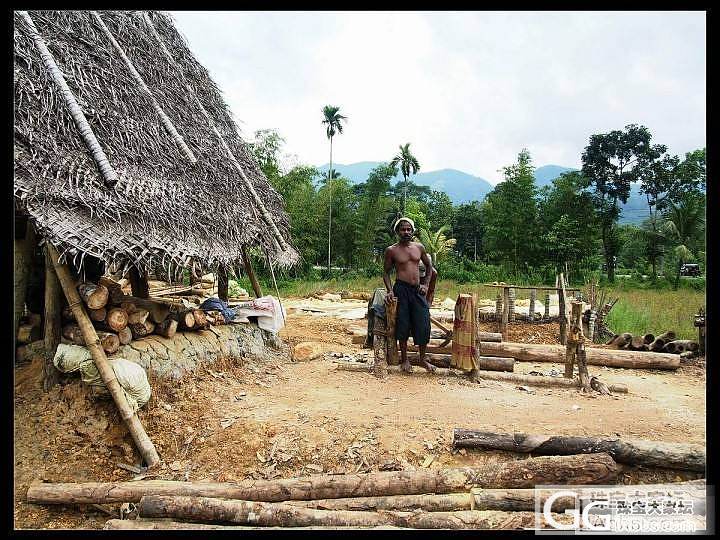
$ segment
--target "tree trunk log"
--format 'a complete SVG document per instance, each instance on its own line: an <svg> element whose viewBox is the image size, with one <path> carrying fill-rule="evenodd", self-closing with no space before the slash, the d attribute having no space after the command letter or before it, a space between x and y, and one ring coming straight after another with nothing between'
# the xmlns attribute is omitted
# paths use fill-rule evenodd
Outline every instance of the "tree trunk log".
<svg viewBox="0 0 720 540"><path fill-rule="evenodd" d="M656 339L660 339L667 343L676 339L676 333L673 331L668 331L658 336L656 336Z"/></svg>
<svg viewBox="0 0 720 540"><path fill-rule="evenodd" d="M108 327L117 332L120 332L127 327L129 321L129 317L128 313L124 309L117 307L110 309L107 314L105 321Z"/></svg>
<svg viewBox="0 0 720 540"><path fill-rule="evenodd" d="M152 334L155 328L155 324L149 321L145 321L144 323L132 324L127 325L131 329L133 339L140 339L149 335Z"/></svg>
<svg viewBox="0 0 720 540"><path fill-rule="evenodd" d="M107 288L101 285L97 285L89 282L78 284L77 289L82 299L90 310L99 309L105 306L109 299L109 292Z"/></svg>
<svg viewBox="0 0 720 540"><path fill-rule="evenodd" d="M43 392L49 392L60 379L60 372L54 365L53 361L57 347L60 342L62 327L62 291L53 267L51 256L45 248L45 280L44 303L44 347L45 355L43 367Z"/></svg>
<svg viewBox="0 0 720 540"><path fill-rule="evenodd" d="M509 301L508 306L508 321L513 322L516 320L515 309L516 292L515 288L508 288L508 297Z"/></svg>
<svg viewBox="0 0 720 540"><path fill-rule="evenodd" d="M218 270L218 298L226 302L228 301L228 292L229 282L227 269L221 266Z"/></svg>
<svg viewBox="0 0 720 540"><path fill-rule="evenodd" d="M531 289L530 292L528 311L528 320L532 322L535 320L535 307L537 295L537 289Z"/></svg>
<svg viewBox="0 0 720 540"><path fill-rule="evenodd" d="M132 330L127 326L118 332L118 338L121 345L126 345L132 342Z"/></svg>
<svg viewBox="0 0 720 540"><path fill-rule="evenodd" d="M503 290L503 309L499 327L498 331L501 333L503 340L507 339L507 327L509 314L508 310L509 302L509 290L506 286L501 290Z"/></svg>
<svg viewBox="0 0 720 540"><path fill-rule="evenodd" d="M91 319L96 322L103 322L107 315L107 311L105 307L93 310L89 310L89 315Z"/></svg>
<svg viewBox="0 0 720 540"><path fill-rule="evenodd" d="M695 352L699 350L699 345L697 342L690 340L675 340L666 344L663 351L670 353L679 354L684 352L689 351Z"/></svg>
<svg viewBox="0 0 720 540"><path fill-rule="evenodd" d="M655 340L655 336L652 334L648 333L648 334L643 335L643 343L647 345L649 345Z"/></svg>
<svg viewBox="0 0 720 540"><path fill-rule="evenodd" d="M263 296L261 288L259 283L255 275L252 265L251 261L247 253L246 247L244 244L241 246L241 250L243 259L244 267L249 279L250 279L253 290L257 299Z"/></svg>
<svg viewBox="0 0 720 540"><path fill-rule="evenodd" d="M503 450L544 455L569 455L605 453L610 455L619 463L704 472L705 468L705 448L699 445L660 442L654 441L611 438L543 435L518 433L498 433L455 428L453 435L453 446Z"/></svg>
<svg viewBox="0 0 720 540"><path fill-rule="evenodd" d="M385 325L385 321L379 317L374 317L373 336L373 352L374 357L373 372L376 377L380 378L384 378L388 375L387 352L387 341L385 335L386 326Z"/></svg>
<svg viewBox="0 0 720 540"><path fill-rule="evenodd" d="M195 318L193 314L193 310L189 310L177 314L178 326L180 330L194 330L196 326Z"/></svg>
<svg viewBox="0 0 720 540"><path fill-rule="evenodd" d="M125 306L128 312L135 310L142 309L149 311L150 315L149 319L154 323L158 323L164 321L170 313L171 305L158 299L146 299L133 296L124 295L119 303L121 307ZM134 306L131 309L130 305Z"/></svg>
<svg viewBox="0 0 720 540"><path fill-rule="evenodd" d="M490 371L496 371L513 372L514 368L514 359L506 357L480 356L475 356L478 369ZM446 353L442 354L434 353L426 353L426 359L431 363L438 366L449 367L452 361L452 356ZM420 354L415 351L408 353L408 358L418 358Z"/></svg>
<svg viewBox="0 0 720 540"><path fill-rule="evenodd" d="M545 292L544 299L545 302L544 307L543 320L548 320L550 316L549 314L550 302L550 293L547 289Z"/></svg>
<svg viewBox="0 0 720 540"><path fill-rule="evenodd" d="M76 323L75 317L72 311L69 306L64 306L61 313L61 320L65 323Z"/></svg>
<svg viewBox="0 0 720 540"><path fill-rule="evenodd" d="M107 521L103 529L108 530L234 530L238 531L251 530L327 530L350 529L368 529L395 530L399 527L388 526L368 527L315 526L311 527L262 527L231 525L207 524L203 523L181 522L164 519L112 519Z"/></svg>
<svg viewBox="0 0 720 540"><path fill-rule="evenodd" d="M399 365L399 360L397 343L397 339L395 334L397 315L397 299L390 300L386 297L385 303L386 319L386 328L387 362L389 366Z"/></svg>
<svg viewBox="0 0 720 540"><path fill-rule="evenodd" d="M477 468L472 467L410 471L397 471L341 475L319 475L306 477L270 480L248 480L235 483L199 483L158 480L105 483L33 483L27 491L27 502L35 504L99 504L123 502L137 502L145 495L158 495L208 497L274 502L283 501L351 497L432 493L444 494L467 490L471 487L496 488L533 488L539 484L553 485L612 484L616 480L618 468L614 460L607 454L594 454L556 457L539 457L502 463L493 463Z"/></svg>
<svg viewBox="0 0 720 540"><path fill-rule="evenodd" d="M132 294L135 297L143 299L149 299L149 292L148 277L146 273L140 271L135 267L131 267L128 275L131 286Z"/></svg>
<svg viewBox="0 0 720 540"><path fill-rule="evenodd" d="M194 309L192 313L195 320L195 324L194 329L203 329L209 327L208 321L204 311L198 309Z"/></svg>
<svg viewBox="0 0 720 540"><path fill-rule="evenodd" d="M154 445L146 433L137 416L130 407L112 368L109 364L94 328L83 307L73 279L67 265L58 263L58 254L54 246L48 245L48 249L58 278L70 306L81 329L88 348L97 367L100 375L118 408L121 417L125 422L141 455L149 467L156 465L160 460Z"/></svg>
<svg viewBox="0 0 720 540"><path fill-rule="evenodd" d="M559 377L544 376L524 375L509 373L483 371L478 373L478 377L482 379L493 380L533 386L579 388L580 383L578 378L570 379ZM614 393L628 393L627 385L621 384L608 385L609 390Z"/></svg>
<svg viewBox="0 0 720 540"><path fill-rule="evenodd" d="M566 303L565 288L564 275L561 271L559 278L560 282L560 287L558 291L559 303L560 337L560 344L565 345L567 338L567 318Z"/></svg>
<svg viewBox="0 0 720 540"><path fill-rule="evenodd" d="M610 367L618 367L638 369L654 369L673 370L679 368L679 357L670 354L594 348L590 347L586 349L587 365L602 365ZM565 347L558 345L530 344L508 342L496 343L485 342L480 344L481 353L490 356L512 357L519 361L538 362L554 362L562 364L564 361Z"/></svg>
<svg viewBox="0 0 720 540"><path fill-rule="evenodd" d="M437 529L512 529L532 526L535 522L535 514L528 512L515 513L470 511L446 512L405 512L393 511L375 512L309 509L285 504L200 497L147 495L139 503L139 515L144 517L175 518L209 522L229 522L273 527L314 526L352 526L359 527L391 525L406 528Z"/></svg>
<svg viewBox="0 0 720 540"><path fill-rule="evenodd" d="M178 326L178 322L169 318L164 321L156 325L155 332L160 335L167 338L172 338L175 336Z"/></svg>
<svg viewBox="0 0 720 540"><path fill-rule="evenodd" d="M108 354L114 354L119 348L120 344L118 336L116 334L109 332L96 331L96 334L102 348ZM71 324L63 327L62 332L63 337L73 342L75 345L86 346L86 342L83 331L78 324Z"/></svg>
<svg viewBox="0 0 720 540"><path fill-rule="evenodd" d="M139 308L135 308L128 311L128 325L137 324L141 324L145 323L150 315L150 312L144 309ZM125 303L125 307L129 307L133 305L130 303Z"/></svg>
<svg viewBox="0 0 720 540"><path fill-rule="evenodd" d="M649 345L649 350L655 352L662 352L666 344L665 340L662 339L658 337Z"/></svg>

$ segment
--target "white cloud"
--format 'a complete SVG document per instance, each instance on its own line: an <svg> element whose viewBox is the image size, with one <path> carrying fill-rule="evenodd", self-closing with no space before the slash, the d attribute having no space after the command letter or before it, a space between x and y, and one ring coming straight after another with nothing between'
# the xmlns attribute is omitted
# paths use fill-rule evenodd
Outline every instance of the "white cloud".
<svg viewBox="0 0 720 540"><path fill-rule="evenodd" d="M277 128L287 140L287 151L298 155L300 161L318 165L328 161L328 145L321 122L321 108L327 104L339 105L349 119L344 134L335 140L334 159L342 163L390 159L399 145L409 141L424 170L457 168L495 182L501 179L500 168L512 162L523 147L529 148L536 165L555 164L577 167L589 135L638 123L648 126L657 141L679 154L705 145L705 13L697 12L171 12L195 54L215 78L246 135L260 128Z"/></svg>

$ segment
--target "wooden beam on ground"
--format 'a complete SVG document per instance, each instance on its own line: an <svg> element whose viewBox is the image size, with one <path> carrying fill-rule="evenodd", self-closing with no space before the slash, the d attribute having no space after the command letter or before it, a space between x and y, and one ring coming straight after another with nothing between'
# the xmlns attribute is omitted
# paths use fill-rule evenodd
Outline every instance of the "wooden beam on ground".
<svg viewBox="0 0 720 540"><path fill-rule="evenodd" d="M477 376L481 379L493 380L524 385L548 387L579 388L579 379L569 379L561 377L526 375L489 371L478 371ZM607 389L613 393L628 393L628 389L626 385L617 383L619 384L607 385Z"/></svg>
<svg viewBox="0 0 720 540"><path fill-rule="evenodd" d="M488 463L480 467L469 467L380 472L340 475L318 475L295 478L264 480L245 480L229 483L183 482L160 480L147 480L101 483L58 483L34 482L27 491L27 502L34 504L96 504L138 502L145 495L179 495L274 502L332 498L433 493L453 493L474 487L493 488L533 488L538 484L554 485L613 484L617 478L618 466L607 453L555 457L537 457L500 463Z"/></svg>
<svg viewBox="0 0 720 540"><path fill-rule="evenodd" d="M612 437L597 437L511 433L504 433L456 428L453 433L453 446L457 448L462 447L479 448L545 455L566 455L589 454L600 452L610 454L617 463L687 470L701 472L705 471L706 461L705 448L700 445L631 439L623 439Z"/></svg>
<svg viewBox="0 0 720 540"><path fill-rule="evenodd" d="M491 284L486 283L481 285L483 286L499 288L506 288L511 287L517 289L521 289L525 290L530 289L552 290L559 291L561 287L557 286L556 287L536 286L523 286L511 285ZM580 288L566 288L564 289L568 292L580 291Z"/></svg>
<svg viewBox="0 0 720 540"><path fill-rule="evenodd" d="M252 264L245 245L241 245L241 249L245 271L250 279L253 290L257 299L263 296L261 288L253 269Z"/></svg>
<svg viewBox="0 0 720 540"><path fill-rule="evenodd" d="M79 295L76 289L74 280L67 265L58 263L59 256L56 250L52 245L48 244L48 249L57 277L83 335L87 348L90 352L94 362L103 381L114 400L121 417L125 422L140 453L149 468L159 463L160 459L155 448L134 411L129 406L124 392L117 379L113 370L108 361L97 334L85 310Z"/></svg>
<svg viewBox="0 0 720 540"><path fill-rule="evenodd" d="M103 529L106 530L233 530L237 531L252 530L311 530L366 529L395 530L400 528L391 526L365 527L320 526L300 527L275 527L209 524L203 523L183 522L164 519L112 519L107 521Z"/></svg>
<svg viewBox="0 0 720 540"><path fill-rule="evenodd" d="M675 370L680 366L680 360L678 356L673 354L609 349L590 347L586 347L587 364L621 368ZM484 342L480 344L480 351L482 355L493 356L512 357L518 361L535 362L554 362L560 364L564 364L566 348L561 345L520 343L504 341L500 343Z"/></svg>

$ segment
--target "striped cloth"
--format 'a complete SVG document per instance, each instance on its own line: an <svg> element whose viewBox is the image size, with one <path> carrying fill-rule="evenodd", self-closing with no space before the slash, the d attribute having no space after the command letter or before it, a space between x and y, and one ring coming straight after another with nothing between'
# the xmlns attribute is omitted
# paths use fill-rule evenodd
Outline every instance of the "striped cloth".
<svg viewBox="0 0 720 540"><path fill-rule="evenodd" d="M452 354L451 367L468 371L476 368L476 337L477 317L475 307L475 300L473 296L468 294L460 294L456 300L453 328Z"/></svg>

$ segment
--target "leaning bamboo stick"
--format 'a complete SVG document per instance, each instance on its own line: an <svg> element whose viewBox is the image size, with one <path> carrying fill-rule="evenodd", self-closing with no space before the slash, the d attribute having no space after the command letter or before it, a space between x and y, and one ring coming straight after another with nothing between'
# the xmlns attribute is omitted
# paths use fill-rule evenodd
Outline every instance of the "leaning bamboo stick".
<svg viewBox="0 0 720 540"><path fill-rule="evenodd" d="M64 102L88 150L97 164L106 185L113 187L118 182L118 175L110 164L82 110L66 81L63 74L27 11L18 11L19 15L29 27L29 34L34 43L51 78L59 88Z"/></svg>
<svg viewBox="0 0 720 540"><path fill-rule="evenodd" d="M153 107L160 118L161 122L168 132L173 140L180 148L182 152L188 159L192 163L196 163L197 159L182 137L178 132L173 123L164 111L153 94L144 81L142 77L106 25L97 11L91 11L91 13L105 34L124 62L143 93L149 98Z"/></svg>
<svg viewBox="0 0 720 540"><path fill-rule="evenodd" d="M59 256L57 251L52 245L48 244L48 249L56 274L70 306L80 328L87 347L102 379L109 391L138 448L149 468L159 463L160 459L152 442L146 433L140 421L128 403L123 390L118 381L112 368L109 364L96 332L85 310L81 299L74 285L74 281L67 265L59 263Z"/></svg>

